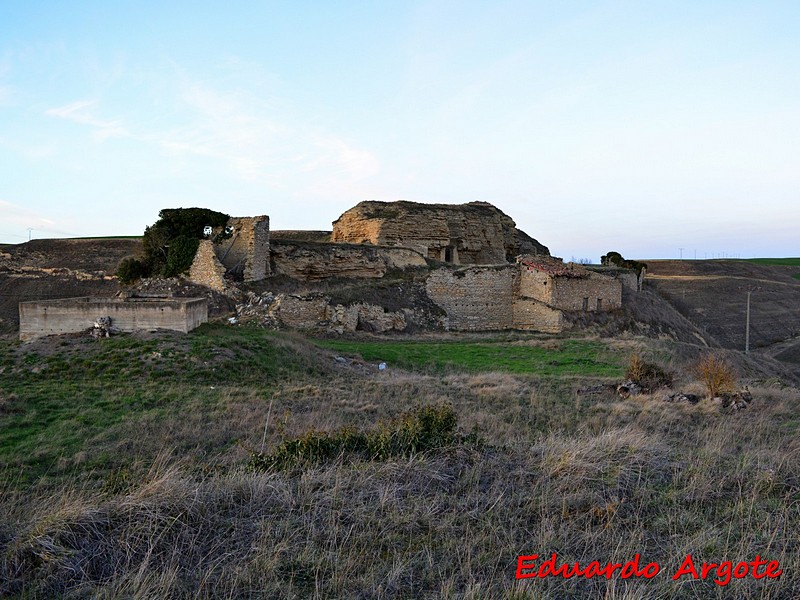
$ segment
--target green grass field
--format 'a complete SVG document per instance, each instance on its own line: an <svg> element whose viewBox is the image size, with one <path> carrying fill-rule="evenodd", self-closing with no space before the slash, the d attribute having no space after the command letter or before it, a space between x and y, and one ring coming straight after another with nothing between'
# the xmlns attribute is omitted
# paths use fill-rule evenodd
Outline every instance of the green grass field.
<svg viewBox="0 0 800 600"><path fill-rule="evenodd" d="M98 340L87 338L51 339L52 348L44 341L29 346L7 341L0 345L0 463L15 466L14 476L22 485L45 475L57 478L75 473L74 462L64 458L78 456L91 440L118 441L128 427L139 422L169 421L170 415L191 414L215 421L225 393L245 388L261 397L268 397L280 384L296 377L325 377L327 365L314 356L314 347L289 335L248 328L206 324L188 336L170 335L147 339L126 335ZM475 373L496 371L558 379L622 377L626 357L595 341L563 340L550 347L502 342L443 342L315 340L318 345L338 353L358 354L370 362L385 361L393 367L426 373ZM125 463L124 457L104 451L87 453L78 466L82 472L94 471L98 476ZM210 442L204 451L214 451Z"/></svg>
<svg viewBox="0 0 800 600"><path fill-rule="evenodd" d="M763 265L788 266L796 266L800 267L800 258L795 258L790 257L786 258L761 258L743 259L745 261ZM795 279L800 280L800 273L797 273L791 276Z"/></svg>
<svg viewBox="0 0 800 600"><path fill-rule="evenodd" d="M410 370L457 371L471 372L492 371L536 375L544 377L621 377L624 371L624 365L627 358L614 353L604 343L580 340L566 340L552 347L545 347L529 344L501 342L464 342L392 341L379 340L359 341L337 340L315 340L316 344L340 353L360 355L365 361L384 361L391 365Z"/></svg>
<svg viewBox="0 0 800 600"><path fill-rule="evenodd" d="M0 349L0 463L14 467L13 476L22 485L46 475L56 478L68 476L76 471L73 458L102 438L113 443L134 423L163 421L180 414L205 415L209 421L220 407L222 390L246 386L268 395L279 382L291 377L298 371L316 373L313 361L288 348L281 337L265 331L206 324L188 336L168 335L147 340L127 335L98 340L89 338L51 339L52 348L42 341L30 346L4 341ZM78 470L103 475L123 462L125 457L101 450L81 458Z"/></svg>
<svg viewBox="0 0 800 600"><path fill-rule="evenodd" d="M800 258L795 258L790 257L786 258L762 258L740 259L757 264L767 265L790 266L800 266Z"/></svg>

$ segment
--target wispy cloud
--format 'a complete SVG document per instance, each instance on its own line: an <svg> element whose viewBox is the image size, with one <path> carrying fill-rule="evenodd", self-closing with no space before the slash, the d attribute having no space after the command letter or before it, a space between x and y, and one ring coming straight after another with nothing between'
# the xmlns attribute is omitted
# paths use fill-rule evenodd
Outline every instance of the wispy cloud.
<svg viewBox="0 0 800 600"><path fill-rule="evenodd" d="M70 103L64 106L46 110L45 115L69 120L82 125L86 125L96 130L94 134L97 139L102 140L112 137L133 137L131 133L124 127L121 124L120 120L107 120L97 117L92 110L98 105L98 101L88 100L83 100Z"/></svg>
<svg viewBox="0 0 800 600"><path fill-rule="evenodd" d="M102 117L101 103L96 100L81 100L44 111L47 116L68 120L92 128L94 138L101 142L111 138L126 138L158 146L169 154L214 160L227 167L237 179L251 183L261 183L275 187L296 189L300 186L326 187L332 185L348 185L374 175L379 169L379 160L369 152L327 131L311 128L289 111L278 111L251 95L236 91L222 91L205 84L182 78L173 98L178 109L175 123L163 123L161 127L146 129L136 125L134 119Z"/></svg>
<svg viewBox="0 0 800 600"><path fill-rule="evenodd" d="M4 200L0 200L0 211L2 226L1 236L5 238L14 238L19 241L28 238L28 228L33 230L33 237L43 237L43 233L49 236L57 235L73 236L77 234L62 229L57 221L36 211Z"/></svg>

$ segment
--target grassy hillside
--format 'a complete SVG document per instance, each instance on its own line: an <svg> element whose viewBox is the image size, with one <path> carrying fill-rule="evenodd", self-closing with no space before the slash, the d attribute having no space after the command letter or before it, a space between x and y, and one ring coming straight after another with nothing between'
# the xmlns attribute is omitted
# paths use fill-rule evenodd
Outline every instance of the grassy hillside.
<svg viewBox="0 0 800 600"><path fill-rule="evenodd" d="M139 335L97 340L65 337L23 345L7 341L0 350L0 515L0 597L206 598L794 598L800 594L800 447L799 392L774 380L750 381L755 400L739 413L709 402L664 402L663 392L622 400L612 393L576 394L576 389L618 377L630 353L641 352L676 372L676 390L702 392L686 369L699 353L671 343L512 339L419 340L418 346L387 340L324 341L336 352L320 349L300 336L209 324L190 334ZM555 578L515 580L517 555L555 553L565 562L623 562L637 555L662 565L655 579ZM672 580L671 575L689 552L701 561L752 560L757 555L781 562L781 579L735 579L723 588L712 581ZM331 440L391 444L398 430L419 439L439 426L443 435L416 450L370 454ZM304 461L252 461L280 452L315 458ZM337 361L336 355L356 353L363 357ZM421 406L439 407L430 412L407 412ZM375 368L378 358L390 364L386 371Z"/></svg>

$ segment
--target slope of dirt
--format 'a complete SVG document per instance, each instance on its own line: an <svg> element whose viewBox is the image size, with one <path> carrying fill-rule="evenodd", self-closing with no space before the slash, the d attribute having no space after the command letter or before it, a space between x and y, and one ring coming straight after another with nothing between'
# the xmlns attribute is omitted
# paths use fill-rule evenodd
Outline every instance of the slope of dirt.
<svg viewBox="0 0 800 600"><path fill-rule="evenodd" d="M21 244L4 246L0 251L0 334L11 334L19 329L18 303L22 301L74 297L90 295L103 296L112 296L120 289L116 279L112 277L120 260L126 256L136 253L141 245L139 238L95 238L91 239L59 239L35 240Z"/></svg>
<svg viewBox="0 0 800 600"><path fill-rule="evenodd" d="M745 348L747 297L750 290L750 350L765 349L800 335L800 280L793 278L800 270L797 266L761 265L743 261L727 261L719 260L699 261L653 260L648 262L647 285L666 299L682 314L703 331L708 333L724 347L741 350Z"/></svg>

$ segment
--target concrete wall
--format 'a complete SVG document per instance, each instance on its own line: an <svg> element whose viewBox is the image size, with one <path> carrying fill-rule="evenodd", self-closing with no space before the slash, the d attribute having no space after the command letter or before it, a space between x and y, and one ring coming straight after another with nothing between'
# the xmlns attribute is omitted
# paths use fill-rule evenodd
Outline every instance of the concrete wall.
<svg viewBox="0 0 800 600"><path fill-rule="evenodd" d="M295 279L311 281L335 277L364 278L379 278L384 276L389 269L417 268L427 266L425 259L418 253L406 248L391 248L362 245L321 243L290 241L273 242L270 248L273 273L286 275Z"/></svg>
<svg viewBox="0 0 800 600"><path fill-rule="evenodd" d="M513 294L516 265L490 267L470 267L458 270L440 269L431 273L426 284L426 290L429 298L446 311L450 330L474 331L507 329L513 327Z"/></svg>
<svg viewBox="0 0 800 600"><path fill-rule="evenodd" d="M165 299L143 298L92 298L85 297L44 301L23 302L19 303L20 322L20 340L26 341L49 335L80 332L90 329L97 318L109 316L112 320L112 326L122 331L165 329L187 332L206 322L208 317L207 300L203 298L183 298Z"/></svg>

